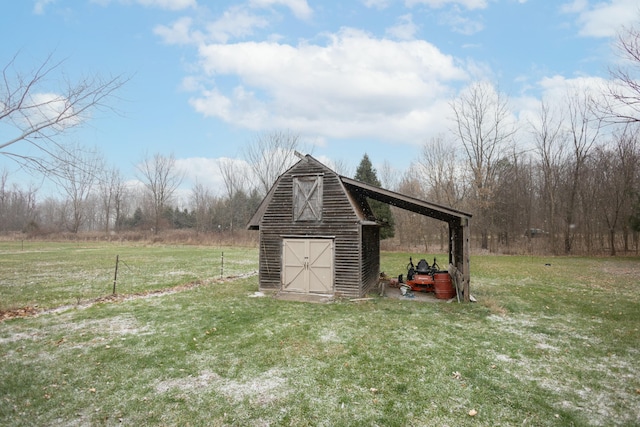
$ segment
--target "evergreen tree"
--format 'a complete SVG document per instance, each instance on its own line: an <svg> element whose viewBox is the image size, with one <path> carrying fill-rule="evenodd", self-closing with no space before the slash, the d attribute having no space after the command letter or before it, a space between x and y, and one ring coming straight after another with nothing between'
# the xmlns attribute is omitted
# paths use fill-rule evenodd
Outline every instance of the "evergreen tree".
<svg viewBox="0 0 640 427"><path fill-rule="evenodd" d="M144 219L143 211L139 206L135 211L132 217L128 219L127 223L130 228L137 228L143 225Z"/></svg>
<svg viewBox="0 0 640 427"><path fill-rule="evenodd" d="M389 225L380 229L380 238L383 239L394 237L394 229L395 221L389 205L379 201L368 199L371 208L375 216L379 220ZM378 187L382 186L367 154L365 153L356 171L354 179Z"/></svg>
<svg viewBox="0 0 640 427"><path fill-rule="evenodd" d="M632 230L637 231L635 232L640 232L640 195L636 196L636 200L632 209L632 213L629 219L629 222Z"/></svg>

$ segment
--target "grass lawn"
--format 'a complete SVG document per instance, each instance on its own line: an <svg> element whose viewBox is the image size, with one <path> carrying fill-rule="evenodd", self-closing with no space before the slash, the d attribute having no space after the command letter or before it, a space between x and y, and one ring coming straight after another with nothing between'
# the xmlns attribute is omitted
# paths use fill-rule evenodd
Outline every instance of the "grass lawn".
<svg viewBox="0 0 640 427"><path fill-rule="evenodd" d="M257 270L257 251L252 248L205 247L182 245L177 246L88 242L0 242L0 310L36 305L40 308L53 308L71 304L78 304L113 293L114 278L116 274L116 258L118 262L116 293L127 294L156 291L198 280L208 280L237 275Z"/></svg>
<svg viewBox="0 0 640 427"><path fill-rule="evenodd" d="M375 298L369 301L311 304L256 297L257 275L221 281L221 252L225 254L224 276L237 276L257 270L257 249L111 244L0 243L0 310L38 304L39 309L67 308L0 322L0 425L147 425L442 426L539 426L640 425L640 258L563 258L472 256L472 292L478 304L422 303L409 299ZM116 254L127 266L120 265L118 293L138 294L138 298L91 304L85 302L111 293ZM382 269L391 276L404 273L409 254L382 253ZM201 284L175 293L148 293L190 282Z"/></svg>

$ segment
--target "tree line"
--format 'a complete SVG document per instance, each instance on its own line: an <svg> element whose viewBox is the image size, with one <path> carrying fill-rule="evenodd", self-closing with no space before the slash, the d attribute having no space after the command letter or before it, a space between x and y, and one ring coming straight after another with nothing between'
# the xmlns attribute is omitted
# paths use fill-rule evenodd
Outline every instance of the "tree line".
<svg viewBox="0 0 640 427"><path fill-rule="evenodd" d="M514 150L500 150L493 159L488 153L481 157L487 164L471 167L465 150L452 150L443 135L426 142L410 168L401 174L394 171L385 175L385 166L376 171L365 153L354 178L439 204L473 213L472 230L475 247L497 252L516 252L533 248L544 253L563 254L608 253L613 255L638 251L638 233L640 226L640 154L637 130L627 127L606 137L596 138L584 148L577 135L556 139L540 133L536 148L525 153ZM175 201L175 192L180 179L174 157L156 154L141 163L140 186L128 187L117 170L102 170L100 175L70 174L66 180L57 178L65 197L38 199L36 189L9 184L7 171L0 175L0 233L19 232L37 235L58 232L102 231L108 233L131 231L159 232L171 229L191 230L196 233L240 233L263 199L267 187L245 185L248 172L221 162L220 168L226 171L226 193L214 195L210 189L198 183L190 190L188 199L179 207ZM385 224L382 235L390 246L416 247L431 251L446 247L448 236L447 224L395 208L371 205ZM279 166L282 172L297 159L291 151L288 161ZM290 135L295 142L290 148L295 151L298 136ZM251 168L256 174L260 164Z"/></svg>
<svg viewBox="0 0 640 427"><path fill-rule="evenodd" d="M556 254L612 254L638 252L638 233L640 229L640 156L637 131L626 128L621 131L585 144L584 139L571 134L556 140L541 138L535 148L528 152L518 152L511 147L492 158L489 153L475 158L484 162L471 167L465 153L448 150L443 139L435 138L424 146L420 157L397 185L397 191L473 213L472 231L475 247L491 251L517 253L525 250ZM443 248L448 237L446 225L400 211L394 211L400 240L416 245L436 244Z"/></svg>
<svg viewBox="0 0 640 427"><path fill-rule="evenodd" d="M502 252L535 251L557 254L638 253L640 221L640 160L639 137L640 109L640 33L636 27L621 32L617 48L626 61L612 71L608 85L597 90L587 87L569 87L560 99L541 99L535 114L524 120L515 120L509 108L509 98L489 81L474 82L449 103L453 120L450 132L424 142L410 167L401 173L386 162L376 171L365 152L354 178L399 192L472 213L472 239L477 249ZM0 171L0 232L23 232L27 233L143 230L155 233L168 229L188 229L198 233L241 231L277 177L296 161L297 150L301 149L300 136L287 130L258 134L246 147L242 164L229 158L218 163L224 189L216 192L197 183L190 191L188 200L177 201L176 192L183 180L173 155L155 154L147 157L136 167L139 186L130 187L117 169L108 167L98 150L60 142L59 136L67 129L79 125L92 108L102 108L109 97L126 82L126 77L86 78L64 95L35 102L33 95L40 82L61 65L49 58L29 77L14 71L15 56L3 70L4 86L0 88L1 121L17 127L16 137L0 144L0 154L19 163L21 167L46 176L57 185L63 197L39 200L36 188L10 184L8 171ZM374 206L385 226L381 235L393 246L422 247L427 251L446 246L448 225L394 208ZM20 143L32 144L40 155L22 156L10 148ZM338 160L329 166L342 175L350 175Z"/></svg>
<svg viewBox="0 0 640 427"><path fill-rule="evenodd" d="M175 188L168 187L166 182L148 182L141 186L129 187L117 171L112 170L100 179L84 175L68 177L68 181L58 180L64 197L48 197L38 201L37 190L31 187L23 188L16 184L10 185L6 170L0 176L0 233L18 232L36 236L57 233L103 232L109 234L127 231L142 231L153 234L172 229L185 229L200 233L217 232L233 233L242 230L261 202L262 197L256 189L249 190L239 189L231 195L214 195L201 185L195 185L185 206L178 206L174 199ZM174 161L173 156L154 155L152 161L162 161L164 166ZM177 169L168 168L168 175L178 174ZM158 163L153 167L163 167Z"/></svg>

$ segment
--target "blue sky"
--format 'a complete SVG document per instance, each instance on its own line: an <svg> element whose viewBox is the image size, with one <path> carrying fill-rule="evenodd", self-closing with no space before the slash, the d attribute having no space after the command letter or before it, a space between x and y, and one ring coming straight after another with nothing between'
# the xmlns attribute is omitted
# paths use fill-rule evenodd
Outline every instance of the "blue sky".
<svg viewBox="0 0 640 427"><path fill-rule="evenodd" d="M185 189L197 181L215 189L220 186L217 163L222 158L241 159L243 149L257 133L285 129L301 135L307 152L324 161L336 160L354 170L366 151L378 169L386 160L401 174L419 155L422 145L433 136L445 133L452 127L449 103L471 81L488 79L509 96L514 120L519 120L538 105L538 99L562 92L558 89L571 84L595 85L608 75L607 69L617 60L611 46L620 27L640 22L640 7L637 0L403 0L316 1L312 0L25 0L2 2L0 17L1 57L3 65L18 51L18 67L27 71L49 54L65 61L63 69L70 78L93 74L131 76L130 81L118 93L119 99L113 103L119 114L104 111L66 137L69 141L98 146L110 164L118 167L126 178L135 178L135 164L148 154L174 154L186 174ZM15 172L15 165L1 157L0 166ZM16 145L12 151L27 149Z"/></svg>

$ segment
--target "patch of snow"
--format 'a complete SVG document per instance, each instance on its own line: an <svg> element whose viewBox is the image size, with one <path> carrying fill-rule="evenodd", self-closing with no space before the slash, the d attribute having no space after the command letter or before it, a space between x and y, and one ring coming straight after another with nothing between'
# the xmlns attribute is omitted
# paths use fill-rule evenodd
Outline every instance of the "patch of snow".
<svg viewBox="0 0 640 427"><path fill-rule="evenodd" d="M497 354L495 357L498 361L511 363L514 362L514 358L513 360L510 356L502 354Z"/></svg>
<svg viewBox="0 0 640 427"><path fill-rule="evenodd" d="M35 340L38 336L37 332L31 333L18 332L7 337L0 337L0 345L11 343L24 340Z"/></svg>
<svg viewBox="0 0 640 427"><path fill-rule="evenodd" d="M558 351L560 350L556 347L548 344L544 342L540 342L536 344L536 348L544 350Z"/></svg>
<svg viewBox="0 0 640 427"><path fill-rule="evenodd" d="M229 380L224 382L219 388L222 393L234 399L239 402L247 398L252 399L255 403L263 405L276 400L279 396L277 392L286 381L280 374L278 370L274 369L267 372L259 377L246 382L233 381Z"/></svg>
<svg viewBox="0 0 640 427"><path fill-rule="evenodd" d="M251 399L254 403L262 405L269 403L286 394L287 392L283 387L287 380L282 377L280 370L272 369L257 377L244 381L240 381L225 379L213 372L205 371L196 377L190 376L182 378L172 379L167 380L157 383L155 388L158 393L164 393L174 390L186 392L212 388L230 398L240 402L247 398Z"/></svg>
<svg viewBox="0 0 640 427"><path fill-rule="evenodd" d="M156 391L160 393L164 393L174 389L178 389L182 391L188 391L206 388L213 382L220 378L217 374L206 371L197 377L188 376L184 378L172 379L160 382L156 386Z"/></svg>
<svg viewBox="0 0 640 427"><path fill-rule="evenodd" d="M321 342L341 342L340 338L338 336L334 330L325 330L321 333L319 338Z"/></svg>
<svg viewBox="0 0 640 427"><path fill-rule="evenodd" d="M266 295L263 292L257 291L252 294L249 295L249 297L254 298L263 297Z"/></svg>
<svg viewBox="0 0 640 427"><path fill-rule="evenodd" d="M192 272L182 271L172 271L165 274L170 275L182 275L180 276L186 275L190 275L194 274Z"/></svg>

